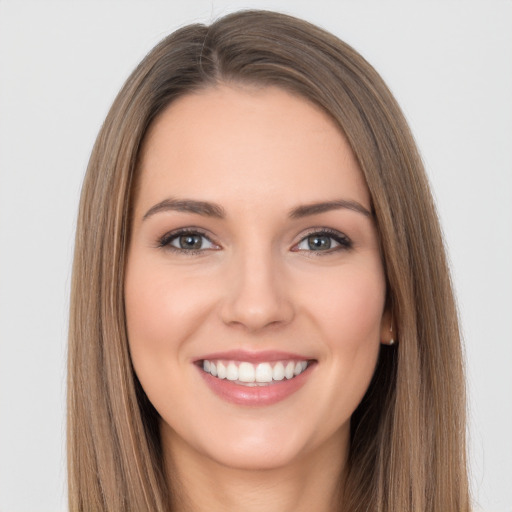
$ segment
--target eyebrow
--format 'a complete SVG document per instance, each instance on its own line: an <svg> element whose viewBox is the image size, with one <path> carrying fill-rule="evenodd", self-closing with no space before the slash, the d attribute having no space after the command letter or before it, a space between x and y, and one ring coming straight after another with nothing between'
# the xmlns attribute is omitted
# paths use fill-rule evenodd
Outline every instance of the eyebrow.
<svg viewBox="0 0 512 512"><path fill-rule="evenodd" d="M147 211L143 218L144 221L149 217L157 213L168 211L175 211L189 213L193 213L208 217L223 218L226 216L225 211L221 206L209 202L186 199L178 199L168 198L156 204Z"/></svg>
<svg viewBox="0 0 512 512"><path fill-rule="evenodd" d="M142 220L144 220L160 212L173 211L192 213L208 217L223 219L227 216L223 207L214 203L189 199L183 199L167 198L153 206L147 211ZM303 205L293 208L289 213L289 217L293 219L297 219L338 209L348 209L362 214L367 217L372 217L372 213L357 201L341 199L324 202L312 203L307 205Z"/></svg>
<svg viewBox="0 0 512 512"><path fill-rule="evenodd" d="M342 209L348 209L362 214L367 217L372 217L372 213L361 204L359 202L352 200L339 199L325 202L314 203L306 205L299 206L291 210L289 216L294 219L296 219L308 216L322 213L333 210Z"/></svg>

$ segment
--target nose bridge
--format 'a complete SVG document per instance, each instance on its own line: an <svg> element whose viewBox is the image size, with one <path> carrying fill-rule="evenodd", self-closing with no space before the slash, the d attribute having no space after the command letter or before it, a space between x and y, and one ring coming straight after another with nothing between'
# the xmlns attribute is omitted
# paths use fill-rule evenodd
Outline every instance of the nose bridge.
<svg viewBox="0 0 512 512"><path fill-rule="evenodd" d="M250 243L236 251L230 264L228 291L222 309L224 322L231 324L241 324L250 330L257 330L272 324L286 323L290 321L293 316L293 307L287 292L286 281L279 256L269 244L258 244Z"/></svg>

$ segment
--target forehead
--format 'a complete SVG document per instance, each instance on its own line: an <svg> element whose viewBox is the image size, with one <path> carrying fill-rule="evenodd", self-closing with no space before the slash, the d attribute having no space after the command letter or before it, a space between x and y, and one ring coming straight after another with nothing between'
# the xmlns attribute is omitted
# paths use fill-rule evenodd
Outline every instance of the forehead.
<svg viewBox="0 0 512 512"><path fill-rule="evenodd" d="M363 175L348 143L336 123L320 108L304 98L275 87L254 87L221 85L183 96L171 104L155 121L148 132L141 151L139 194L144 202L161 200L164 195L181 196L200 195L200 199L216 201L229 200L234 195L266 202L277 196L284 207L292 207L299 203L332 199L347 195L369 207L369 196Z"/></svg>

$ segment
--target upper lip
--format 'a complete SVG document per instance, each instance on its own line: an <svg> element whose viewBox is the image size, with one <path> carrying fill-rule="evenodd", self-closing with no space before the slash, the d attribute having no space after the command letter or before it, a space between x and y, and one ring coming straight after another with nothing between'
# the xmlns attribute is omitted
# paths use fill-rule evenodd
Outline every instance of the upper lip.
<svg viewBox="0 0 512 512"><path fill-rule="evenodd" d="M195 362L206 360L223 360L242 361L254 363L290 360L299 361L307 361L313 359L308 357L294 353L282 351L269 350L261 351L250 351L238 349L239 350L233 350L211 353L203 356L195 360Z"/></svg>

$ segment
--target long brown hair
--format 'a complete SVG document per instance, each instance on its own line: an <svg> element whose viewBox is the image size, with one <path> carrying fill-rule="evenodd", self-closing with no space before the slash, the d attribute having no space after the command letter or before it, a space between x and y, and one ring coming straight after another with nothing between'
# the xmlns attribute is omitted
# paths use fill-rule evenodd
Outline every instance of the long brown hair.
<svg viewBox="0 0 512 512"><path fill-rule="evenodd" d="M352 417L350 456L343 501L343 511L421 512L469 510L465 444L465 396L462 359L456 311L439 224L420 157L400 108L376 71L351 47L317 27L289 16L265 11L247 11L228 15L209 26L191 25L180 29L159 43L133 72L115 100L95 143L83 186L77 230L72 285L68 372L68 461L70 511L172 511L172 501L164 475L156 411L148 401L133 371L128 348L123 300L124 269L130 226L130 213L139 149L150 124L173 100L192 91L229 82L279 86L321 106L338 124L354 151L370 191L387 279L388 308L392 311L394 333L399 342L391 347L382 347L375 375L363 400Z"/></svg>

